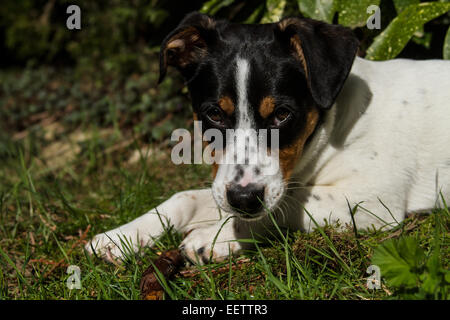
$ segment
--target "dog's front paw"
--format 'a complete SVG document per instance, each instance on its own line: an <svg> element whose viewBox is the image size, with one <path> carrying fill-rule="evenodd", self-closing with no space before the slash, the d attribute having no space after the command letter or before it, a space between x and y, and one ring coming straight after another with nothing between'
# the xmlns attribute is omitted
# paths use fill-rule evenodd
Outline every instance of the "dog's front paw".
<svg viewBox="0 0 450 320"><path fill-rule="evenodd" d="M227 233L227 230L221 230L221 233L216 237L218 230L217 226L195 229L188 234L181 244L180 248L183 254L191 263L206 264L212 261L217 262L224 261L231 255L237 255L242 249L241 244L235 240L233 234Z"/></svg>
<svg viewBox="0 0 450 320"><path fill-rule="evenodd" d="M124 259L127 254L131 254L137 252L139 248L136 237L132 237L124 235L123 233L114 230L99 234L89 241L85 246L86 251L91 255L95 255L106 260L107 261L113 263L122 263Z"/></svg>

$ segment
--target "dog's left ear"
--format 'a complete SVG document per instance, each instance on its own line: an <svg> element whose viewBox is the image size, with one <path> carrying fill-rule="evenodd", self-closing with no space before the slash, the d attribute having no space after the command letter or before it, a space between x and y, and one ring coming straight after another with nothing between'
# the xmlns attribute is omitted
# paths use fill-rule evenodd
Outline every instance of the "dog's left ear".
<svg viewBox="0 0 450 320"><path fill-rule="evenodd" d="M196 12L194 12L187 15L181 22L176 29L171 32L163 41L160 51L160 75L158 84L164 79L168 66L174 66L186 77L190 70L193 70L198 64L208 53L208 48L217 38L217 32L215 28L216 22L210 16Z"/></svg>
<svg viewBox="0 0 450 320"><path fill-rule="evenodd" d="M277 38L286 44L302 65L305 72L309 89L314 100L318 106L325 109L330 108L340 91L350 71L358 48L359 42L350 29L337 25L333 25L311 19L303 18L285 18L276 25L275 33Z"/></svg>

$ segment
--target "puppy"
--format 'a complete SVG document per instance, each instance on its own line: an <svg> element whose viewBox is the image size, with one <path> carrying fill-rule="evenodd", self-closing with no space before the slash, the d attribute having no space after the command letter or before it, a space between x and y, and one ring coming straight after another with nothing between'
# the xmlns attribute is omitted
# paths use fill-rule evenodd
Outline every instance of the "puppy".
<svg viewBox="0 0 450 320"><path fill-rule="evenodd" d="M160 57L160 82L164 78L168 66L176 67L185 79L190 93L195 119L201 121L202 130L215 129L225 133L228 129L240 129L233 139L225 139L222 155L227 154L235 158L245 155L243 163L222 163L213 165L214 181L211 189L180 192L139 218L118 228L95 236L86 247L88 253L95 251L108 260L122 258L124 238L136 252L140 246L149 245L164 231L164 224L169 223L182 232L190 231L179 247L189 259L201 263L224 259L230 254L238 254L248 244L236 240L268 235L276 222L279 227L308 232L319 226L337 223L342 226L354 223L358 229L377 228L389 229L399 224L407 213L426 211L441 205L443 199L450 200L450 129L450 62L441 60L419 61L399 59L382 62L374 62L355 57L359 43L349 29L309 19L287 18L272 24L248 25L217 21L203 14L191 13L162 42ZM276 166L275 171L259 160L251 163L246 155L256 152L255 139L246 133L251 129L277 130L279 146L268 150ZM247 142L244 148L230 147L237 136Z"/></svg>

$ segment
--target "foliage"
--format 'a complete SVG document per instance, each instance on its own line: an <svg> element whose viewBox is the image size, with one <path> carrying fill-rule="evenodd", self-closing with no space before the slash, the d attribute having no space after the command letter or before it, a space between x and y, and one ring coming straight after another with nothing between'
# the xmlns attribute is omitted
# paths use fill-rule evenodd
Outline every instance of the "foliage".
<svg viewBox="0 0 450 320"><path fill-rule="evenodd" d="M271 23L279 21L283 16L283 13L286 6L286 0L267 0L266 3L267 10L266 13L261 20L261 23Z"/></svg>
<svg viewBox="0 0 450 320"><path fill-rule="evenodd" d="M372 5L379 5L380 1L368 0L359 1L345 0L338 0L336 6L338 10L338 23L351 28L362 27L366 25L366 22L369 15L367 12L367 8Z"/></svg>
<svg viewBox="0 0 450 320"><path fill-rule="evenodd" d="M433 39L437 36L442 37L442 27L448 29L449 15L442 15L449 11L449 3L432 1L421 3L417 0L365 0L361 1L343 0L268 0L264 1L218 0L179 2L174 6L174 0L142 0L130 1L114 0L110 1L28 0L21 1L5 0L0 8L0 56L3 65L20 64L75 64L82 73L98 71L113 71L118 75L147 71L151 52L150 48L158 46L163 38L181 19L186 13L195 10L240 22L252 23L277 21L284 16L301 15L331 23L335 22L355 29L362 42L361 53L369 48L367 57L371 59L390 59L398 55L411 39L417 44L428 50L429 55L442 58L442 49L443 39ZM66 28L65 21L68 15L65 11L67 6L74 3L80 6L82 14L82 31L71 31ZM380 4L381 12L382 30L369 30L364 26L371 13L367 13L367 6ZM440 42L430 51L430 45L434 41ZM435 21L424 29L423 25L431 20Z"/></svg>
<svg viewBox="0 0 450 320"><path fill-rule="evenodd" d="M0 45L0 50L8 63L31 63L35 65L41 63L54 64L74 64L83 70L79 72L96 72L100 69L106 71L113 71L119 75L148 70L149 47L158 46L165 34L183 17L185 13L198 8L199 1L182 2L174 8L173 1L165 0L139 0L133 1L111 0L90 1L48 0L26 0L22 1L9 0L1 2L0 11L0 40L5 39ZM69 16L66 12L66 8L72 4L78 4L81 9L81 30L68 30L66 26L66 20Z"/></svg>
<svg viewBox="0 0 450 320"><path fill-rule="evenodd" d="M442 250L442 237L445 241L445 233L442 234L438 231L446 226L438 222L439 223L435 223L434 241L427 253L420 245L419 238L411 236L388 240L384 242L375 249L372 259L372 263L380 267L382 277L386 280L389 285L397 290L398 297L409 299L423 299L427 298L436 299L448 299L450 286L450 271L444 267L444 256ZM441 217L437 215L433 218L438 221ZM443 246L447 249L447 243Z"/></svg>
<svg viewBox="0 0 450 320"><path fill-rule="evenodd" d="M444 43L443 55L444 59L446 59L450 60L450 27L447 32L446 37Z"/></svg>
<svg viewBox="0 0 450 320"><path fill-rule="evenodd" d="M37 69L27 69L21 72L4 72L0 74L0 128L0 159L8 154L10 141L4 134L9 132L12 139L19 140L21 136L31 134L35 135L53 123L57 122L65 128L60 134L67 133L80 126L86 128L94 124L103 127L109 127L130 132L141 139L153 141L159 141L168 136L176 128L186 126L186 120L191 118L190 106L186 93L181 92L182 83L175 78L170 78L159 86L157 91L154 87L158 81L157 65L155 64L149 69L155 71L142 74L133 74L129 76L116 78L104 75L101 81L86 75L79 79L75 77L70 69L58 69L47 67L41 67ZM167 116L172 114L176 114L175 119Z"/></svg>
<svg viewBox="0 0 450 320"><path fill-rule="evenodd" d="M312 18L330 23L332 23L334 15L336 11L336 1L330 0L323 0L319 1L309 0L298 0L299 9L302 14L307 17Z"/></svg>
<svg viewBox="0 0 450 320"><path fill-rule="evenodd" d="M366 57L373 60L385 60L395 58L400 52L415 33L427 22L449 11L450 9L450 3L423 3L415 5L411 5L404 9L390 24L381 34L376 37L373 43L367 51Z"/></svg>

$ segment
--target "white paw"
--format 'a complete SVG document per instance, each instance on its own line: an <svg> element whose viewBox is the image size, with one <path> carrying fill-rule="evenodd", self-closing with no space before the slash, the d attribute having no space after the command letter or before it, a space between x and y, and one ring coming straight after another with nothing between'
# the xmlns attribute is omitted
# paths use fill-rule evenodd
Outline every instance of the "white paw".
<svg viewBox="0 0 450 320"><path fill-rule="evenodd" d="M121 232L114 230L113 230L99 234L89 241L85 246L86 251L91 255L95 255L106 260L107 261L113 263L122 263L126 255L132 254L138 251L143 244L141 244L136 235L127 235Z"/></svg>
<svg viewBox="0 0 450 320"><path fill-rule="evenodd" d="M195 229L188 234L181 244L180 248L185 256L191 263L206 264L211 261L218 262L226 260L230 255L237 254L241 251L242 247L240 243L235 240L234 235L226 230L221 230L214 243L214 240L218 231L218 227L214 225L210 227Z"/></svg>

